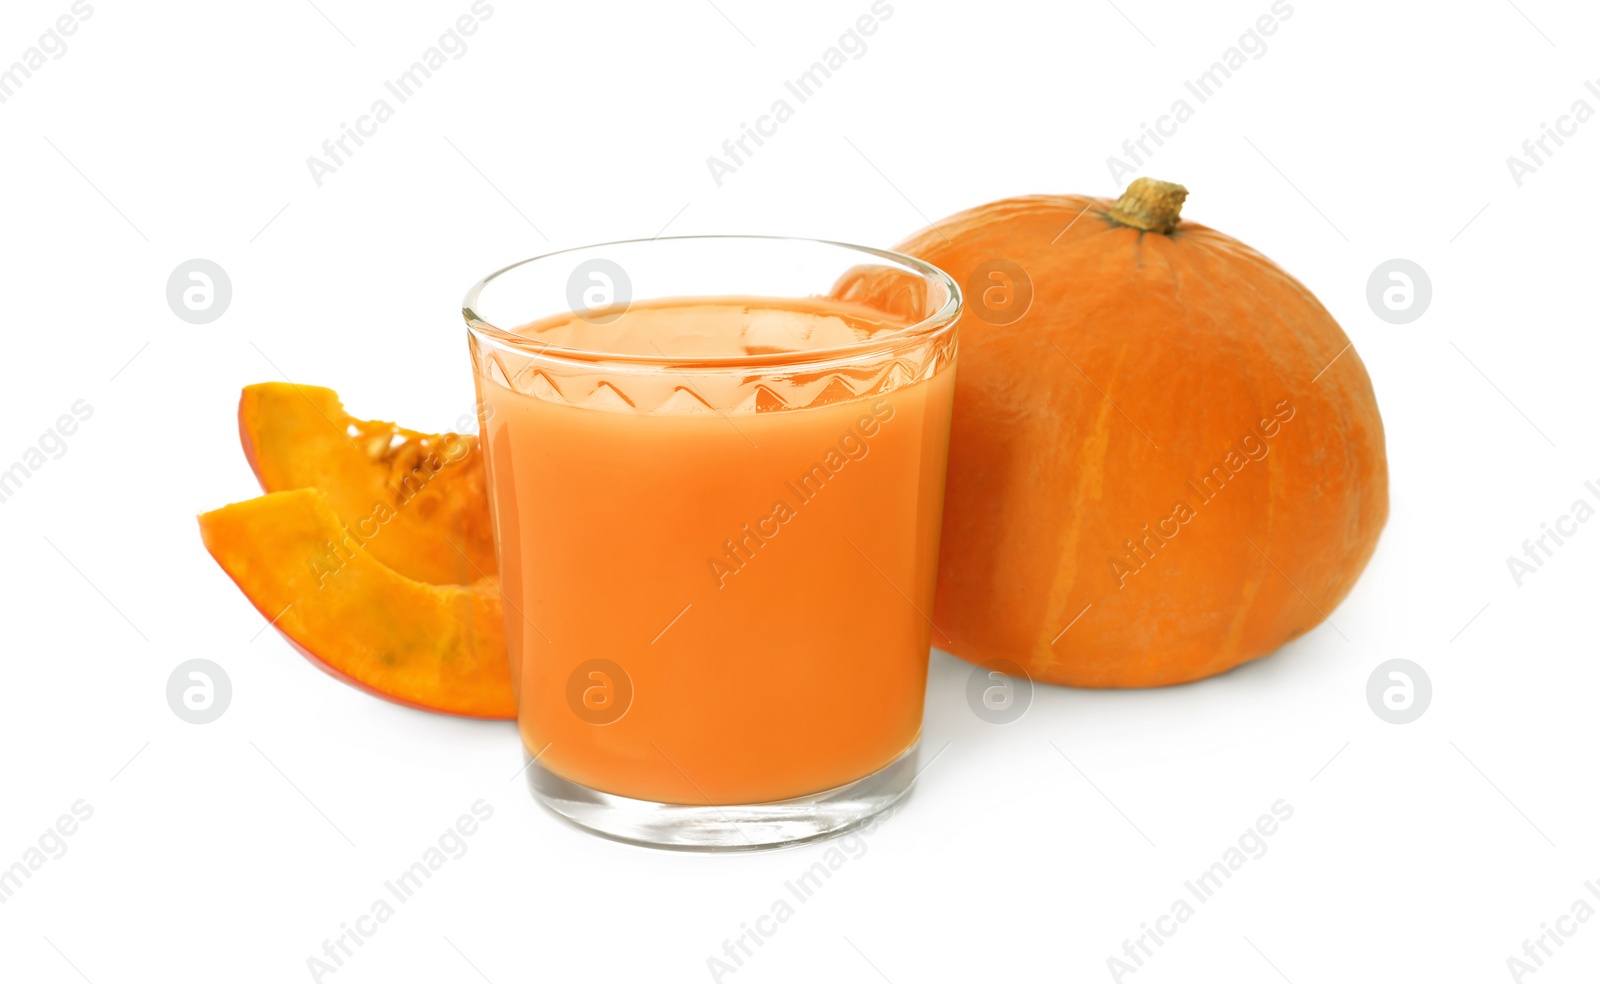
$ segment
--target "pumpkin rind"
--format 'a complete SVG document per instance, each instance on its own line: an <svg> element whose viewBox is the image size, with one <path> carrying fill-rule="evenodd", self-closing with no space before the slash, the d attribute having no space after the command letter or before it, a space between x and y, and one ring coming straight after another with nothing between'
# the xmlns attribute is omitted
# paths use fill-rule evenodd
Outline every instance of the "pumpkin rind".
<svg viewBox="0 0 1600 984"><path fill-rule="evenodd" d="M1306 288L1254 249L1196 222L1180 221L1169 235L1119 224L1111 200L1072 196L1037 196L993 202L943 220L895 247L944 269L966 288L934 621L951 639L950 651L973 662L1012 659L1036 679L1088 687L1143 687L1194 681L1266 654L1321 622L1347 594L1374 551L1388 511L1384 432L1367 371L1335 320ZM1018 263L1032 283L1028 313L1006 325L985 322L967 278L994 258ZM1180 501L1189 506L1189 520L1174 519Z"/></svg>
<svg viewBox="0 0 1600 984"><path fill-rule="evenodd" d="M323 494L313 488L269 494L200 515L199 523L205 547L260 613L317 665L343 680L408 706L480 718L513 718L515 713L499 591L491 579L469 586L427 584L407 578L378 561L346 528Z"/></svg>

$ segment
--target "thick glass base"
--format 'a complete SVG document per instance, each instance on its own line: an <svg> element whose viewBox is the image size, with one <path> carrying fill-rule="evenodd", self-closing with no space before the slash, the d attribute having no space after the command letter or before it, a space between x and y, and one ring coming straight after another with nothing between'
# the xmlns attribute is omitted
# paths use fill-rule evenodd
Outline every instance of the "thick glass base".
<svg viewBox="0 0 1600 984"><path fill-rule="evenodd" d="M526 769L535 798L560 818L592 833L631 844L665 849L713 852L753 851L789 846L841 834L865 824L909 792L916 775L919 743L914 744L884 768L851 783L802 797L757 804L701 806L659 803L607 794L557 776L535 761Z"/></svg>

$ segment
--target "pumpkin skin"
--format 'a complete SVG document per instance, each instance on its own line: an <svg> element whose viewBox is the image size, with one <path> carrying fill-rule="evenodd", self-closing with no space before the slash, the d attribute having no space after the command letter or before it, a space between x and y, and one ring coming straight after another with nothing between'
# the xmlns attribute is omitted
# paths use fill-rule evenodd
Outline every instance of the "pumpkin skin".
<svg viewBox="0 0 1600 984"><path fill-rule="evenodd" d="M966 291L934 619L953 653L977 664L1009 659L1035 679L1083 687L1149 687L1197 680L1265 655L1318 624L1346 596L1373 552L1388 512L1384 432L1368 374L1337 322L1305 287L1254 249L1198 223L1176 220L1184 189L1140 178L1120 201L1076 196L1028 196L982 205L937 223L895 247L946 270ZM1018 264L1032 285L1031 306L1008 324L1006 271L979 267L997 258ZM1018 305L1025 291L1013 271L1009 298Z"/></svg>
<svg viewBox="0 0 1600 984"><path fill-rule="evenodd" d="M432 584L468 584L497 572L481 454L475 435L424 434L384 421L361 420L348 415L335 391L321 387L282 383L260 383L243 388L238 413L241 443L264 492L270 493L303 488L319 488L344 524L379 529L365 544L372 556L404 576Z"/></svg>
<svg viewBox="0 0 1600 984"><path fill-rule="evenodd" d="M489 578L471 586L427 584L404 577L380 562L351 535L322 492L312 489L273 493L200 515L201 537L211 555L259 611L314 664L347 683L411 707L479 718L515 718L515 705L505 642L501 595ZM342 545L336 560L330 562L329 543Z"/></svg>

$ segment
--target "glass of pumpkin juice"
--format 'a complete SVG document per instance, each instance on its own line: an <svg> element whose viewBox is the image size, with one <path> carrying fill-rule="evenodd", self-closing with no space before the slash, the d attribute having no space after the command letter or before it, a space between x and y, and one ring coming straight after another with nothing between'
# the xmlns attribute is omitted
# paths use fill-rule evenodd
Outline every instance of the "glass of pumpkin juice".
<svg viewBox="0 0 1600 984"><path fill-rule="evenodd" d="M505 268L472 287L465 300L509 653L529 779L537 800L566 820L605 836L653 847L749 851L834 834L868 822L909 790L917 768L957 346L958 288L942 271L901 254L829 242L763 237L684 237L614 243L549 254Z"/></svg>

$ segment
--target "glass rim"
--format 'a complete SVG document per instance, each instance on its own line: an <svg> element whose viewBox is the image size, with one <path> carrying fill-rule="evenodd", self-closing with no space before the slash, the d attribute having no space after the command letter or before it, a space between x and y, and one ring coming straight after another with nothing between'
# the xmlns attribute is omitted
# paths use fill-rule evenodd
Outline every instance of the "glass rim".
<svg viewBox="0 0 1600 984"><path fill-rule="evenodd" d="M462 314L469 331L529 355L566 362L680 369L766 369L852 361L856 357L932 335L952 327L961 316L964 301L959 285L944 270L910 255L874 247L818 238L751 234L711 234L630 239L584 245L536 255L500 268L470 286L462 302ZM914 323L849 344L798 351L744 356L679 356L612 353L541 342L493 324L478 314L480 295L497 279L529 264L573 253L620 246L708 240L735 240L798 243L833 247L883 259L946 289L946 300L934 312Z"/></svg>

